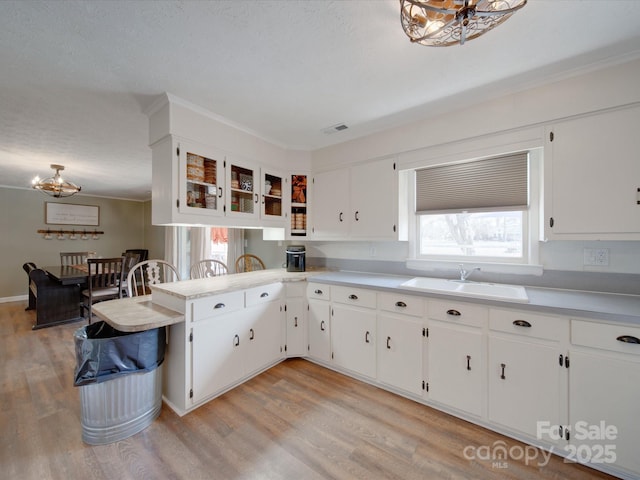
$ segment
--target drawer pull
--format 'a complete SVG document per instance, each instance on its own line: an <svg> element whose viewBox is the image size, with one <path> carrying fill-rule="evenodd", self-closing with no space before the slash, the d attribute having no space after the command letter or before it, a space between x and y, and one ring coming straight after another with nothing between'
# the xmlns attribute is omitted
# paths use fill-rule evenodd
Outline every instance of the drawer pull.
<svg viewBox="0 0 640 480"><path fill-rule="evenodd" d="M369 340L370 334L369 330L368 332L367 330L365 333L365 343L370 343L370 338Z"/></svg>
<svg viewBox="0 0 640 480"><path fill-rule="evenodd" d="M294 317L294 327L298 327L298 317L296 317L298 316Z"/></svg>
<svg viewBox="0 0 640 480"><path fill-rule="evenodd" d="M513 325L520 327L525 327L529 328L533 325L527 321L523 320L515 320L514 322L513 320Z"/></svg>
<svg viewBox="0 0 640 480"><path fill-rule="evenodd" d="M359 221L359 211L356 211L354 215L355 221Z"/></svg>
<svg viewBox="0 0 640 480"><path fill-rule="evenodd" d="M624 343L639 344L640 344L640 339L634 336L628 335L623 335L618 337L617 336L617 340Z"/></svg>
<svg viewBox="0 0 640 480"><path fill-rule="evenodd" d="M403 308L406 308L407 306L407 304L405 302L399 301L395 303L395 306Z"/></svg>
<svg viewBox="0 0 640 480"><path fill-rule="evenodd" d="M507 364L501 363L501 376L500 378L504 380L505 378L506 380L505 371L506 365Z"/></svg>
<svg viewBox="0 0 640 480"><path fill-rule="evenodd" d="M343 212L340 212L339 215L339 222L343 222Z"/></svg>
<svg viewBox="0 0 640 480"><path fill-rule="evenodd" d="M319 295L323 295L323 291L319 289L316 289L314 292L314 294Z"/></svg>
<svg viewBox="0 0 640 480"><path fill-rule="evenodd" d="M467 362L467 370L471 370L470 362L471 360L471 356L469 355L466 356Z"/></svg>
<svg viewBox="0 0 640 480"><path fill-rule="evenodd" d="M461 316L461 313L458 311L454 309L447 310L447 315L456 316Z"/></svg>
<svg viewBox="0 0 640 480"><path fill-rule="evenodd" d="M354 294L350 294L348 298L351 300L358 300L358 296Z"/></svg>
<svg viewBox="0 0 640 480"><path fill-rule="evenodd" d="M239 346L240 342L239 334L238 336L237 333L234 337L234 341L233 345L234 347Z"/></svg>
<svg viewBox="0 0 640 480"><path fill-rule="evenodd" d="M387 349L391 349L390 343L391 339L392 338L388 336L386 342L386 347Z"/></svg>
<svg viewBox="0 0 640 480"><path fill-rule="evenodd" d="M255 338L255 334L254 329L250 329L250 333L249 340L253 340Z"/></svg>
<svg viewBox="0 0 640 480"><path fill-rule="evenodd" d="M214 310L215 309L225 308L227 306L223 303L218 303L214 306Z"/></svg>
<svg viewBox="0 0 640 480"><path fill-rule="evenodd" d="M269 293L267 292L263 292L260 296L260 298L264 298L269 296Z"/></svg>
<svg viewBox="0 0 640 480"><path fill-rule="evenodd" d="M320 329L321 331L325 331L325 322L323 319L320 324Z"/></svg>

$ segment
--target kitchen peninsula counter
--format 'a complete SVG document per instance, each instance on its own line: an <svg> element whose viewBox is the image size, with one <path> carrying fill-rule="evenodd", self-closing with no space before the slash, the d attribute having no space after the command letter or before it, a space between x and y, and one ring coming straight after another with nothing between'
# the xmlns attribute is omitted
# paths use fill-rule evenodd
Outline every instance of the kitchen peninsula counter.
<svg viewBox="0 0 640 480"><path fill-rule="evenodd" d="M187 280L154 285L150 286L153 294L113 300L96 303L92 308L96 316L120 331L129 332L142 331L183 322L185 318L183 314L168 306L153 300L153 295L164 298L171 297L181 301L236 291L278 282L293 282L306 281L308 277L318 273L318 271L294 272L288 272L284 269L271 269L199 279Z"/></svg>

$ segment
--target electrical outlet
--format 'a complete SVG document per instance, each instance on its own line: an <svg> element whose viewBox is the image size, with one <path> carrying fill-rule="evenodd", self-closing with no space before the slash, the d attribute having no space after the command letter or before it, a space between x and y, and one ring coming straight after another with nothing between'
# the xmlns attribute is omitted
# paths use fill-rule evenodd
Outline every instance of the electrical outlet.
<svg viewBox="0 0 640 480"><path fill-rule="evenodd" d="M586 266L609 266L609 248L600 248L596 249L590 248L586 248L583 250L584 258L583 264Z"/></svg>

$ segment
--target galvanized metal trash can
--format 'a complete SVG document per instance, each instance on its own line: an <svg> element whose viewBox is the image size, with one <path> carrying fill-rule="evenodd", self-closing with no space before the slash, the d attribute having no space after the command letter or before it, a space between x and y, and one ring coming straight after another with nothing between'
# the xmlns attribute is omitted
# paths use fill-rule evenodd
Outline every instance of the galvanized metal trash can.
<svg viewBox="0 0 640 480"><path fill-rule="evenodd" d="M151 372L137 373L121 376L105 382L85 385L80 387L82 438L85 443L92 445L106 444L125 439L141 431L152 423L160 415L162 404L162 365Z"/></svg>
<svg viewBox="0 0 640 480"><path fill-rule="evenodd" d="M104 322L98 322L78 329L74 335L77 362L74 383L80 390L82 437L84 442L93 445L112 443L126 438L144 429L160 414L162 403L162 365L165 349L165 329L161 328L137 332L120 332Z"/></svg>

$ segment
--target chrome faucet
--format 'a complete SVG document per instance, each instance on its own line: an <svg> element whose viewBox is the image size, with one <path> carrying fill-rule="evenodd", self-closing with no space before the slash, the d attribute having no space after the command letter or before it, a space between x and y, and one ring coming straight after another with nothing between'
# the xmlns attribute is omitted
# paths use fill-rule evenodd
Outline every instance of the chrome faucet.
<svg viewBox="0 0 640 480"><path fill-rule="evenodd" d="M459 282L466 282L468 281L468 277L475 271L480 271L480 267L476 267L470 270L465 269L463 264L459 265L460 278Z"/></svg>

